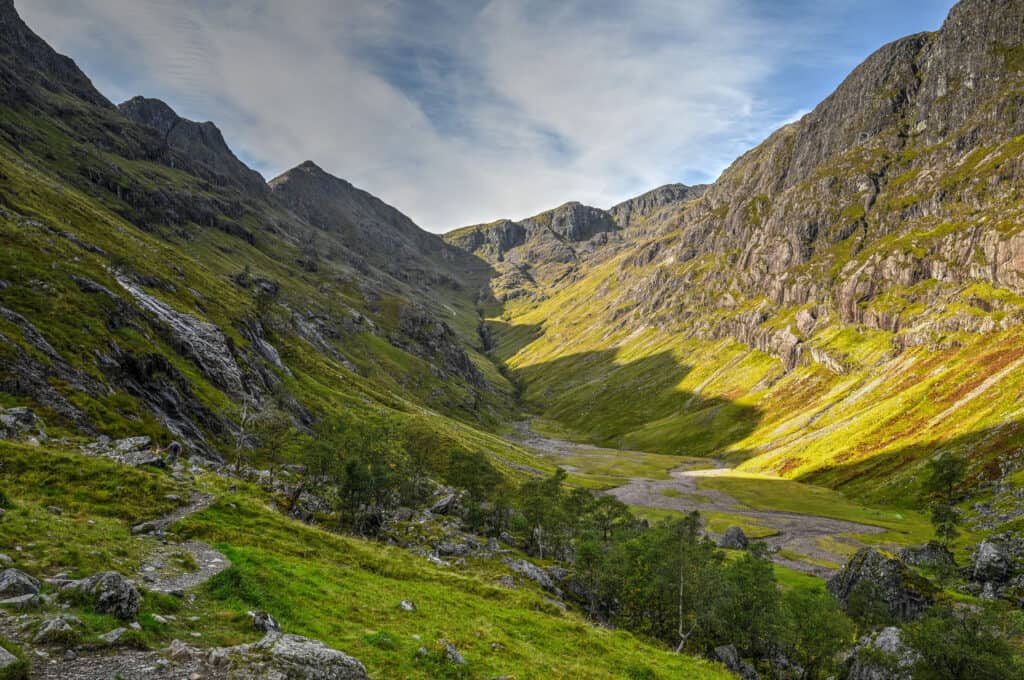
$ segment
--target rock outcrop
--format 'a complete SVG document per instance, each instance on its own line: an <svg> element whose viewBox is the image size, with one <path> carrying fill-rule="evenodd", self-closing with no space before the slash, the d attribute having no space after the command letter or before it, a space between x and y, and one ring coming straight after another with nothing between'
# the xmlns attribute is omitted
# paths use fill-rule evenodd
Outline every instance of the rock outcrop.
<svg viewBox="0 0 1024 680"><path fill-rule="evenodd" d="M903 642L900 628L888 627L862 638L846 662L846 680L912 680L913 667L917 659L917 654Z"/></svg>
<svg viewBox="0 0 1024 680"><path fill-rule="evenodd" d="M933 605L935 586L906 567L903 563L872 548L861 548L840 571L827 582L827 591L836 598L843 609L848 610L851 606L883 609L893 621L908 621L916 618Z"/></svg>
<svg viewBox="0 0 1024 680"><path fill-rule="evenodd" d="M96 611L114 616L125 621L134 621L138 615L141 602L141 596L134 583L116 572L102 572L77 581L69 582L62 587L62 593L79 593L91 599Z"/></svg>
<svg viewBox="0 0 1024 680"><path fill-rule="evenodd" d="M13 568L9 568L0 572L0 599L4 599L27 595L37 595L40 591L40 581L22 571Z"/></svg>

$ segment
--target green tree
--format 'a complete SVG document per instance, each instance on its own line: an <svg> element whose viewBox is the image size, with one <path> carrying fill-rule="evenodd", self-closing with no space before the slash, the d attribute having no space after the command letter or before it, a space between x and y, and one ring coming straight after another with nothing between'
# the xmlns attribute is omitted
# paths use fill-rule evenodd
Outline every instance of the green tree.
<svg viewBox="0 0 1024 680"><path fill-rule="evenodd" d="M941 496L947 505L953 505L956 487L965 479L967 468L967 463L965 458L951 454L945 454L928 460L927 473L923 483L923 488L927 493Z"/></svg>
<svg viewBox="0 0 1024 680"><path fill-rule="evenodd" d="M1012 680L1024 677L1024 668L1012 641L1022 632L1013 624L1017 619L991 605L983 608L969 607L935 607L921 619L904 627L904 640L919 655L912 674L915 680Z"/></svg>
<svg viewBox="0 0 1024 680"><path fill-rule="evenodd" d="M829 677L836 669L836 659L841 652L849 647L855 638L856 626L839 608L835 599L822 589L794 589L782 594L783 630L780 641L787 652L788 658L803 668L808 679Z"/></svg>
<svg viewBox="0 0 1024 680"><path fill-rule="evenodd" d="M946 504L938 504L932 507L930 515L930 520L934 528L936 536L944 546L948 546L960 533L958 527L962 521L962 517L958 509L954 506Z"/></svg>

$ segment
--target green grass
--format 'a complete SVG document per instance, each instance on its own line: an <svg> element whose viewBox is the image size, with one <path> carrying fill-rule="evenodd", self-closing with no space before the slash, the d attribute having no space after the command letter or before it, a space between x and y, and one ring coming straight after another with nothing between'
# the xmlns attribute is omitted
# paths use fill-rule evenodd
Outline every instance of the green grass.
<svg viewBox="0 0 1024 680"><path fill-rule="evenodd" d="M723 476L698 477L698 487L721 491L733 497L745 507L754 510L773 510L825 517L882 527L888 529L886 537L901 543L921 543L931 538L932 530L926 517L918 512L900 509L883 509L867 507L851 501L840 493L833 490L783 479L776 479L759 476Z"/></svg>
<svg viewBox="0 0 1024 680"><path fill-rule="evenodd" d="M707 522L707 530L721 535L731 526L738 526L749 539L757 540L774 536L779 533L777 529L761 524L754 519L745 516L722 512L707 511L700 514Z"/></svg>
<svg viewBox="0 0 1024 680"><path fill-rule="evenodd" d="M707 680L730 677L718 665L675 654L661 645L623 632L603 629L548 603L542 590L527 581L514 591L497 586L497 578L510 572L499 562L474 558L464 569L440 568L405 550L334 534L289 519L269 509L269 500L257 487L207 474L199 477L197 490L216 494L219 500L208 510L190 517L173 529L177 538L211 541L229 557L233 565L198 590L194 602L146 592L139 620L144 630L125 639L124 644L159 647L178 637L200 646L236 644L256 639L246 610L269 610L287 631L319 639L359 658L374 677L491 677L502 674L522 678L619 678L646 669L656 677L684 677ZM130 522L151 517L165 509L156 501L146 505L148 494L172 490L165 473L128 468L72 453L4 444L0 449L0 470L13 506L0 521L6 535L25 540L26 551L17 554L18 566L39 577L64 570L78 575L109 567L131 574L150 541L129 535ZM76 641L92 644L118 623L92 611L86 602L73 601L71 611L86 624L75 636ZM454 642L470 663L461 671L441 661L439 639ZM52 515L42 508L52 502L54 485L67 498L75 498L74 514ZM403 598L415 601L417 612L403 612L398 605ZM432 652L424 659L415 654L421 644Z"/></svg>

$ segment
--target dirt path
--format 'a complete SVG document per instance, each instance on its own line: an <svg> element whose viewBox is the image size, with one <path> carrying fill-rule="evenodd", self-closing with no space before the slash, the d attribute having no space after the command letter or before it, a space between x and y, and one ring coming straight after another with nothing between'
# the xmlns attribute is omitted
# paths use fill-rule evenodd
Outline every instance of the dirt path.
<svg viewBox="0 0 1024 680"><path fill-rule="evenodd" d="M232 565L227 557L206 543L194 541L181 543L162 543L157 545L138 573L147 589L167 593L182 593L205 582ZM143 524L146 531L161 535L172 525L193 514L209 507L216 500L213 496L197 494L184 506L163 517Z"/></svg>
<svg viewBox="0 0 1024 680"><path fill-rule="evenodd" d="M846 556L819 545L820 539L828 538L857 548L862 544L844 535L882 533L885 529L875 526L817 516L775 511L749 509L733 497L719 490L698 487L698 480L703 477L727 474L729 470L722 461L711 459L712 469L693 469L692 463L670 470L668 479L633 477L622 485L604 492L632 506L687 512L693 511L726 513L748 518L754 523L773 529L778 533L763 540L775 551L774 560L780 564L802 572L822 577L831 576L836 570L812 562L819 561L841 564L846 562ZM626 456L643 453L603 448L544 437L530 430L528 423L518 423L515 438L518 444L546 456L575 456L585 452ZM784 555L780 551L806 556L810 561L796 560Z"/></svg>

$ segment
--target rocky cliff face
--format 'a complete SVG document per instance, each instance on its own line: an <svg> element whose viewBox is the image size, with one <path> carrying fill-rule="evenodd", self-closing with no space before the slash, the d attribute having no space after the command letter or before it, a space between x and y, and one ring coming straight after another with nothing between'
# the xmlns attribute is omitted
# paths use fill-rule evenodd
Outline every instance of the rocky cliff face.
<svg viewBox="0 0 1024 680"><path fill-rule="evenodd" d="M258 195L267 190L263 177L240 161L228 147L219 129L212 122L198 123L181 118L165 103L159 100L136 97L119 105L118 110L130 120L157 130L170 147L196 162L206 165L211 172L222 177L225 183L234 182L242 189Z"/></svg>
<svg viewBox="0 0 1024 680"><path fill-rule="evenodd" d="M647 255L625 267L620 282L629 289L618 301L635 300L644 319L656 314L666 326L684 318L705 337L738 337L746 342L783 309L804 307L811 316L893 332L910 331L906 341L941 327L973 331L996 330L1018 322L1016 315L991 322L929 318L933 310L967 282L981 281L1021 293L1024 238L1014 226L1019 214L1020 135L1024 130L1021 100L1024 10L1019 3L990 0L968 0L955 7L940 32L911 36L883 47L852 72L836 92L798 122L779 130L760 146L739 158L699 200L677 217L683 234L647 247ZM742 299L766 302L757 315L693 323L708 305L743 307ZM790 362L790 339L770 329L777 340L757 344ZM907 292L899 303L875 304L895 289ZM923 302L928 314L908 309ZM939 284L923 291L926 281Z"/></svg>

